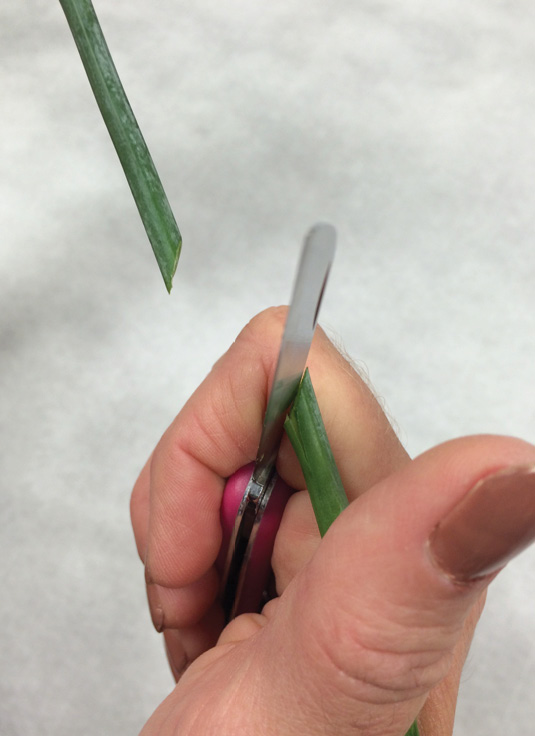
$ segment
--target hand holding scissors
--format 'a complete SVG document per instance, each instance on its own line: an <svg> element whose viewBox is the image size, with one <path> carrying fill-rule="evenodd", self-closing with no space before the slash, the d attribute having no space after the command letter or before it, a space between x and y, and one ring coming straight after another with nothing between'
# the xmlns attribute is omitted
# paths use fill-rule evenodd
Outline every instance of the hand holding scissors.
<svg viewBox="0 0 535 736"><path fill-rule="evenodd" d="M535 538L535 447L514 438L485 436L454 440L434 448L410 461L371 390L320 330L309 360L317 396L350 503L321 541L305 490L291 495L276 541L272 562L278 594L259 614L242 614L225 625L221 604L221 576L214 565L222 546L221 507L229 477L255 455L280 337L280 310L270 310L254 319L208 376L161 439L136 484L132 498L132 517L138 550L146 566L149 600L154 624L164 635L172 668L179 683L147 723L142 736L157 736L165 730L190 736L306 733L333 736L354 733L356 723L365 736L403 736L418 713L425 736L450 736L462 667L487 587L499 568ZM280 452L278 468L291 487L302 489L296 458ZM251 474L244 470L236 485L240 504Z"/></svg>

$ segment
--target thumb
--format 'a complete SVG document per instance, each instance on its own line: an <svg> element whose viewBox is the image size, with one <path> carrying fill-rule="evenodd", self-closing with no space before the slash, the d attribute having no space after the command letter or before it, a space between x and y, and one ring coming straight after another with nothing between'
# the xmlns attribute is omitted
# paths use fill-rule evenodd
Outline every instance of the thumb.
<svg viewBox="0 0 535 736"><path fill-rule="evenodd" d="M454 650L470 610L498 569L535 538L535 447L511 438L477 437L449 442L429 451L355 500L330 528L314 556L278 600L256 644L258 671L271 671L275 651L279 654L276 676L263 683L267 702L277 702L279 708L310 734L400 736L405 733L423 705L427 695L448 673Z"/></svg>

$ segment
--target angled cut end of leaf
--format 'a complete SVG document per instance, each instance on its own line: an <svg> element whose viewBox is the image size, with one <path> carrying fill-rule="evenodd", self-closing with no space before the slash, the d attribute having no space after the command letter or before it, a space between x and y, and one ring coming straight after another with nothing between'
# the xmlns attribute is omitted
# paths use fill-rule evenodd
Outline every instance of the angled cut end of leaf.
<svg viewBox="0 0 535 736"><path fill-rule="evenodd" d="M153 249L167 290L170 295L172 289L174 276L176 272L181 251L182 245L182 238L177 229L177 235L176 244L170 253L169 257L161 258L157 253L153 245Z"/></svg>

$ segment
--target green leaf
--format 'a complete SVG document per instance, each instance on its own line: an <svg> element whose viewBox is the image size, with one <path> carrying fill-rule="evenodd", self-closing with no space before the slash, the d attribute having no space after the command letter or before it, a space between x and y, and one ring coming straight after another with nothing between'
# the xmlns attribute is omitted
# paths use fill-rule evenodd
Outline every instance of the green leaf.
<svg viewBox="0 0 535 736"><path fill-rule="evenodd" d="M419 732L416 720L407 733L406 736L419 736Z"/></svg>
<svg viewBox="0 0 535 736"><path fill-rule="evenodd" d="M349 505L328 439L308 370L307 368L300 384L297 394L284 426L287 434L298 457L305 479L320 533L322 538L329 527L339 514ZM418 727L415 720L406 736L419 736Z"/></svg>
<svg viewBox="0 0 535 736"><path fill-rule="evenodd" d="M297 394L285 423L285 429L295 450L302 468L321 536L323 536L333 521L347 507L348 502L327 436L310 377L307 368L299 386Z"/></svg>
<svg viewBox="0 0 535 736"><path fill-rule="evenodd" d="M98 105L121 163L168 291L170 292L180 253L182 242L180 233L156 169L131 108L115 67L92 4L90 0L59 0L65 14Z"/></svg>

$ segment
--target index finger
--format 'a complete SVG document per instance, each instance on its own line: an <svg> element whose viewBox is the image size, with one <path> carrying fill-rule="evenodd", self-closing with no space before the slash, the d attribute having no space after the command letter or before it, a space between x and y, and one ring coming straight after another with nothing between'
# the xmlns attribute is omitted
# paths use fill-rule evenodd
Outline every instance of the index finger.
<svg viewBox="0 0 535 736"><path fill-rule="evenodd" d="M254 459L258 445L270 381L273 374L287 310L281 308L259 316L245 328L226 354L221 358L163 435L134 490L132 515L139 549L145 549L147 573L151 581L166 587L181 588L199 579L214 564L221 542L219 511L225 481L234 471ZM139 515L134 509L143 509Z"/></svg>

